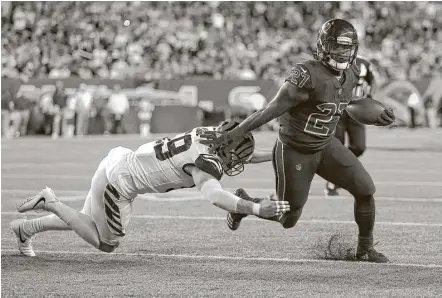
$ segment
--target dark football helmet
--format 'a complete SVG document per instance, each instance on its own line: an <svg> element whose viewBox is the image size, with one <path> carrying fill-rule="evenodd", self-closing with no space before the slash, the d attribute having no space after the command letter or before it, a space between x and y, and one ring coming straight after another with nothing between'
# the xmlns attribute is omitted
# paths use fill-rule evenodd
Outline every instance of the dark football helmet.
<svg viewBox="0 0 442 298"><path fill-rule="evenodd" d="M341 19L332 19L323 24L319 31L317 41L317 48L314 56L319 60L323 61L326 65L337 71L341 71L349 68L352 63L354 62L357 55L358 47L358 41L357 32L353 26L353 25L346 21Z"/></svg>
<svg viewBox="0 0 442 298"><path fill-rule="evenodd" d="M248 132L243 136L234 140L230 141L227 145L223 146L217 150L217 155L221 158L223 166L223 171L229 176L235 176L243 172L244 168L244 163L246 163L252 155L254 151L255 146L255 142L252 133ZM217 128L217 131L226 132L234 129L239 123L235 121L227 120L221 123Z"/></svg>

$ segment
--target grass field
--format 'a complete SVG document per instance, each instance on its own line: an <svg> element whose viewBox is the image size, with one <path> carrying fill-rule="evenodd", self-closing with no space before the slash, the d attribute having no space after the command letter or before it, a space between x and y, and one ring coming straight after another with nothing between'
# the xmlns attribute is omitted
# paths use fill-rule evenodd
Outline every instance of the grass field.
<svg viewBox="0 0 442 298"><path fill-rule="evenodd" d="M353 199L346 193L334 198L324 198L323 191L324 181L316 176L312 185L311 194L300 221L294 229L285 230L278 224L250 217L245 219L238 231L230 232L225 223L225 212L213 206L194 190L171 192L166 195L146 195L138 197L134 203L134 215L124 240L114 254L100 253L71 232L48 232L38 235L33 243L37 258L19 257L14 238L8 227L11 220L22 217L14 210L17 204L46 185L52 187L61 200L77 209L81 208L96 166L112 147L121 145L133 149L144 142L136 136L90 137L74 140L52 140L44 138L27 138L2 141L1 257L2 297L120 297L124 296L155 297L307 297L442 297L442 133L431 131L385 130L369 129L369 148L362 160L376 182L377 223L375 233L377 248L390 258L391 263L381 264L321 260L317 255L316 244L338 231L356 241L357 227L353 220ZM274 183L272 168L270 163L248 166L245 173L235 178L226 178L221 182L229 191L241 186L256 195L267 195L273 191ZM275 134L261 133L257 135L258 148L268 148L272 146Z"/></svg>

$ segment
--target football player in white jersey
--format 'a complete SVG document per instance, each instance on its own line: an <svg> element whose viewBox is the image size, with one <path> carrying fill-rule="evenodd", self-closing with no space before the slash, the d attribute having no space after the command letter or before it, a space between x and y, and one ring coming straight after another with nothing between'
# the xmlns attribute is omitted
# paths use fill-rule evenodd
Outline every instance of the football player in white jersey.
<svg viewBox="0 0 442 298"><path fill-rule="evenodd" d="M204 197L216 206L228 211L269 217L276 216L289 211L289 204L285 201L275 201L265 200L258 204L244 200L227 191L223 190L218 180L225 174L232 176L242 173L245 163L257 163L271 160L271 152L254 152L255 143L251 132L214 152L206 145L201 144L199 134L208 130L229 131L239 124L232 121L226 121L217 127L199 127L170 139L166 138L142 145L135 151L121 147L113 148L99 165L91 181L91 186L82 210L78 211L60 202L52 190L47 187L38 194L22 203L18 208L19 213L34 210L46 210L54 214L30 220L20 219L11 222L11 228L16 235L19 252L26 256L35 256L30 242L37 233L52 230L73 230L83 239L101 251L112 252L119 244L120 239L125 236L125 230L128 225L132 211L132 202L138 194L149 193L162 193L183 188L197 187Z"/></svg>

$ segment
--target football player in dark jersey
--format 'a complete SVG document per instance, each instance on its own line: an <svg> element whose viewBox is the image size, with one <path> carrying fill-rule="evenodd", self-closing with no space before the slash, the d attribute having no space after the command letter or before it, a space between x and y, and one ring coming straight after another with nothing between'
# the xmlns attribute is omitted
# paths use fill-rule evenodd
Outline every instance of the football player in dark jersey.
<svg viewBox="0 0 442 298"><path fill-rule="evenodd" d="M344 111L337 125L335 135L345 146L345 134L347 133L349 142L348 147L357 158L362 155L366 148L366 134L365 125L362 124L350 117L346 111ZM358 84L353 91L354 98L361 98L366 97L373 98L374 91L376 86L376 82L374 72L368 59L357 55L355 62L360 71ZM338 187L332 183L328 182L327 181L325 191L326 195L333 196L338 195Z"/></svg>
<svg viewBox="0 0 442 298"><path fill-rule="evenodd" d="M373 181L360 162L353 153L334 137L336 126L344 110L353 97L352 90L358 83L360 70L354 62L357 54L358 46L357 32L349 22L339 19L333 19L323 24L318 35L315 59L304 61L295 65L272 101L264 108L254 113L234 129L226 133L208 132L203 136L208 144L213 145L213 150L259 127L273 119L280 116L280 125L279 136L273 149L273 163L275 174L277 199L290 202L290 211L280 216L265 219L280 222L284 228L293 228L300 217L308 196L310 185L315 174L349 191L355 198L354 216L359 229L358 245L356 255L357 259L373 262L388 262L387 258L373 248L373 231L375 219L375 204L374 199L375 187ZM378 125L390 125L394 120L394 115L391 110L385 110L373 124ZM244 215L229 213L228 224L231 229L237 228ZM243 190L238 192L243 199L260 200L250 198Z"/></svg>

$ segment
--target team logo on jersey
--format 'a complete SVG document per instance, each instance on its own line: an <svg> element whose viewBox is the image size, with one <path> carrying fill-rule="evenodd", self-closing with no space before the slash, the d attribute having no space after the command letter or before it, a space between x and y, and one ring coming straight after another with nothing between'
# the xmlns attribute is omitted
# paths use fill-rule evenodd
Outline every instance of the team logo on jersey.
<svg viewBox="0 0 442 298"><path fill-rule="evenodd" d="M299 171L303 170L302 169L302 165L301 164L297 164L296 166L296 170Z"/></svg>
<svg viewBox="0 0 442 298"><path fill-rule="evenodd" d="M338 95L341 95L342 93L342 89L338 89Z"/></svg>

